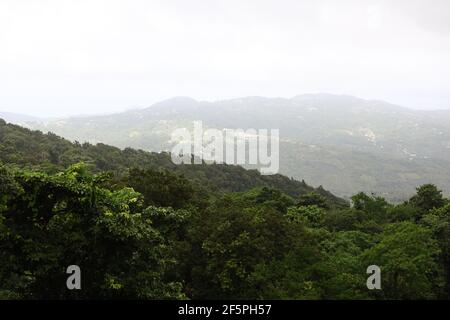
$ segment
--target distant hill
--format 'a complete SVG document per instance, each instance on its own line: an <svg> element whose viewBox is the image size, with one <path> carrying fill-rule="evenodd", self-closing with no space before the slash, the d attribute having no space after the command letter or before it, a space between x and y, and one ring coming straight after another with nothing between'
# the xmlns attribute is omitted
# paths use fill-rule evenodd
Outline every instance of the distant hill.
<svg viewBox="0 0 450 320"><path fill-rule="evenodd" d="M148 108L104 116L71 118L58 121L28 123L32 128L53 132L71 140L107 143L121 148L130 147L153 151L171 150L170 133L178 127L191 127L194 120L202 120L206 126L218 128L266 128L279 128L281 137L280 154L280 173L299 179L304 179L316 186L323 185L337 195L347 197L359 191L378 193L393 201L403 200L413 194L415 186L432 181L450 195L450 111L415 111L381 101L360 99L355 97L324 94L309 94L294 97L290 99L276 98L250 97L213 102L197 101L184 96L157 103Z"/></svg>
<svg viewBox="0 0 450 320"><path fill-rule="evenodd" d="M33 122L40 121L40 119L39 118L26 115L0 111L0 118L5 120L7 122L17 124L25 124L28 122Z"/></svg>
<svg viewBox="0 0 450 320"><path fill-rule="evenodd" d="M295 198L302 194L314 191L322 195L327 199L330 206L340 207L348 205L345 201L335 196L321 187L313 188L304 182L297 181L281 175L263 176L256 170L247 170L238 166L214 164L184 165L177 165L173 164L168 153L156 153L128 148L124 150L103 144L94 145L87 143L82 144L73 143L54 134L44 134L39 131L34 131L12 124L8 124L0 118L0 162L10 165L53 172L66 168L70 165L82 161L87 163L94 172L107 171L120 176L130 168L153 169L166 169L183 175L208 192L215 192L219 193L244 191L258 187L268 187L278 189Z"/></svg>

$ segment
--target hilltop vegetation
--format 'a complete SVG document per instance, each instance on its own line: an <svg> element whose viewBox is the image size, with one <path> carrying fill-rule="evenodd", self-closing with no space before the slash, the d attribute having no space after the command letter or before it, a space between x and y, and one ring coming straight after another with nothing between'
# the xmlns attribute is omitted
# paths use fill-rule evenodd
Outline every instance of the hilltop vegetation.
<svg viewBox="0 0 450 320"><path fill-rule="evenodd" d="M238 166L214 164L210 165L203 164L199 165L174 165L168 153L157 153L127 148L123 150L103 144L93 145L89 143L72 143L52 133L44 134L38 131L34 131L15 125L6 123L0 119L0 161L7 164L13 164L23 167L51 172L62 170L73 164L80 162L86 163L92 172L110 172L117 178L122 177L129 168L162 170L166 169L184 176L200 187L215 192L231 192L244 191L259 186L264 186L278 189L293 197L306 193L314 191L326 197L331 205L345 206L346 202L320 187L315 189L305 183L294 180L281 175L263 176L256 170L247 170Z"/></svg>

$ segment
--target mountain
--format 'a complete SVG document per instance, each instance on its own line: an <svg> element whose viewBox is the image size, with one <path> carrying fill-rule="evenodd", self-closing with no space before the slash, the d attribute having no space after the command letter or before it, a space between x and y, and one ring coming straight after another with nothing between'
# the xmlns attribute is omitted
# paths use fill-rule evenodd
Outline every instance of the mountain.
<svg viewBox="0 0 450 320"><path fill-rule="evenodd" d="M247 191L254 188L261 187L275 188L295 198L313 191L325 197L331 207L340 207L348 205L345 201L335 196L321 187L315 188L308 185L303 181L297 181L281 175L263 176L256 170L247 170L242 167L222 164L176 165L172 162L169 154L149 152L128 148L124 150L103 144L94 145L87 143L81 144L68 141L54 134L44 134L39 131L35 131L12 124L8 124L0 118L0 163L36 170L42 170L48 172L55 172L65 169L71 165L82 161L89 165L90 169L94 172L108 171L117 176L124 174L131 168L145 169L168 170L184 176L206 192L213 192L218 193Z"/></svg>
<svg viewBox="0 0 450 320"><path fill-rule="evenodd" d="M26 115L7 112L1 112L0 110L0 118L5 120L7 122L16 124L20 124L24 125L28 122L36 122L41 120L39 118Z"/></svg>
<svg viewBox="0 0 450 320"><path fill-rule="evenodd" d="M317 186L322 185L339 196L348 197L360 191L374 192L394 201L401 201L412 195L417 185L433 182L443 189L446 194L450 194L450 134L450 111L418 111L376 100L366 100L350 96L323 94L308 94L296 96L290 99L278 98L250 97L212 102L198 101L185 97L178 97L155 104L145 109L104 116L70 118L57 121L27 123L32 128L55 133L71 140L107 143L122 148L130 147L151 151L170 151L173 146L170 137L174 130L181 127L191 128L194 120L202 120L205 127L215 128L270 129L280 129L280 173L299 179L304 179Z"/></svg>

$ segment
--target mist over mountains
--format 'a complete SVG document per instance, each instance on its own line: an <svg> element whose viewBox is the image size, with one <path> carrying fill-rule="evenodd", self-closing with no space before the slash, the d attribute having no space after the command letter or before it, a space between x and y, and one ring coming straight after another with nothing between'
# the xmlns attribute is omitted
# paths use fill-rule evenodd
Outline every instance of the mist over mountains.
<svg viewBox="0 0 450 320"><path fill-rule="evenodd" d="M148 108L109 115L77 117L47 121L39 121L33 118L4 116L7 121L21 124L33 129L52 132L71 140L94 143L101 142L122 148L129 147L151 151L170 151L173 145L170 136L175 129L184 127L191 128L193 121L201 121L208 128L280 129L280 173L298 179L302 179L315 186L321 185L339 196L348 197L360 191L373 192L395 201L401 201L412 195L417 185L431 182L443 189L447 195L450 191L450 110L430 111L413 110L381 101L362 99L350 96L323 94L305 94L288 99L280 98L250 97L212 102L200 101L185 97L178 97L157 103Z"/></svg>
<svg viewBox="0 0 450 320"><path fill-rule="evenodd" d="M5 112L0 111L0 118L3 119L8 122L16 124L25 124L28 122L42 121L42 120L36 117L30 116L28 115Z"/></svg>

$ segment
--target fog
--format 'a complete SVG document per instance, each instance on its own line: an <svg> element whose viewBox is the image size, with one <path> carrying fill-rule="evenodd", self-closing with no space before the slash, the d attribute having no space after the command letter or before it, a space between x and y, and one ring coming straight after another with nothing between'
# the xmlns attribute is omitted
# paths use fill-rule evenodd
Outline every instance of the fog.
<svg viewBox="0 0 450 320"><path fill-rule="evenodd" d="M211 0L197 1L168 0L160 1L130 0L1 0L0 5L0 110L39 116L63 116L76 114L107 113L147 106L157 101L176 96L188 96L200 100L214 100L246 96L290 97L298 94L321 92L353 95L365 98L384 100L413 108L429 109L450 108L450 2L446 0L367 0L304 1L294 0Z"/></svg>

